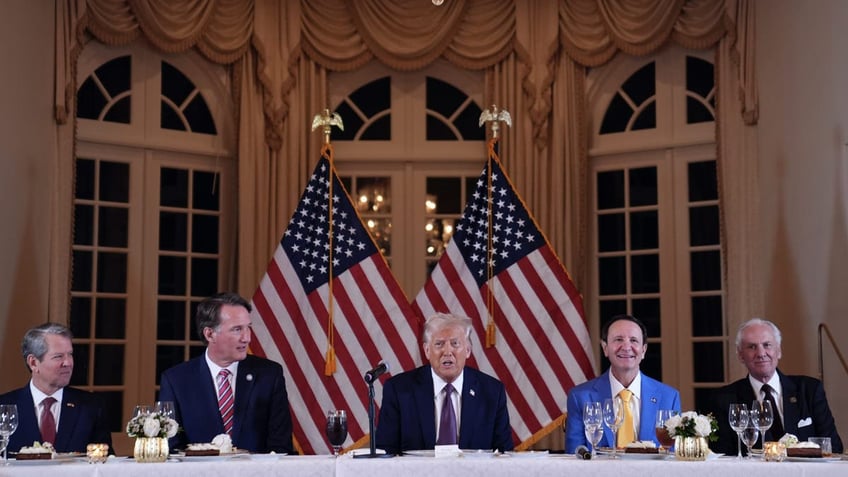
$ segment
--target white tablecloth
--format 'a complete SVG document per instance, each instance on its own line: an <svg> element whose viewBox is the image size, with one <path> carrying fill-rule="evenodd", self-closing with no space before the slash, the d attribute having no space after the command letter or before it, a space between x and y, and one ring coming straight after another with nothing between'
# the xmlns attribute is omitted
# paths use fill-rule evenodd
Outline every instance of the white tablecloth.
<svg viewBox="0 0 848 477"><path fill-rule="evenodd" d="M460 475L464 477L512 477L516 476L525 477L560 475L587 477L657 476L662 477L680 476L691 477L795 477L800 476L843 477L848 476L848 461L804 463L786 462L776 463L757 460L749 461L726 457L704 462L688 462L669 460L648 460L627 458L616 460L600 458L588 461L578 460L572 456L551 455L539 457L442 458L407 456L389 459L364 459L340 458L336 467L336 477L431 477L435 475Z"/></svg>
<svg viewBox="0 0 848 477"><path fill-rule="evenodd" d="M229 460L171 461L159 464L137 464L132 459L122 458L113 463L91 465L84 462L24 464L12 462L7 466L0 466L0 477L42 477L46 475L66 477L159 477L163 475L181 477L276 477L280 476L333 477L431 477L435 475L461 475L465 477L525 477L559 475L573 475L581 477L620 477L629 475L669 477L674 476L697 477L794 477L799 476L848 477L848 461L798 463L794 462L770 463L758 461L738 461L734 458L726 457L706 462L691 462L627 459L616 460L600 459L588 461L578 460L571 456L550 456L538 457L442 458L408 456L384 459L354 459L346 455L337 459L327 456L290 456L273 459L251 460L243 458Z"/></svg>

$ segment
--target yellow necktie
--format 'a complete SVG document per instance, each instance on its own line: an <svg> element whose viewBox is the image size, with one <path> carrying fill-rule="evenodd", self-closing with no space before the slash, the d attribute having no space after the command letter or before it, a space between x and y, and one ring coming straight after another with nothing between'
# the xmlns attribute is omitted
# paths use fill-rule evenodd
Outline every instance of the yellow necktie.
<svg viewBox="0 0 848 477"><path fill-rule="evenodd" d="M622 426L619 430L617 440L617 446L621 448L626 446L635 440L633 416L631 411L630 400L632 396L632 392L627 389L623 389L619 394L622 400L624 419Z"/></svg>

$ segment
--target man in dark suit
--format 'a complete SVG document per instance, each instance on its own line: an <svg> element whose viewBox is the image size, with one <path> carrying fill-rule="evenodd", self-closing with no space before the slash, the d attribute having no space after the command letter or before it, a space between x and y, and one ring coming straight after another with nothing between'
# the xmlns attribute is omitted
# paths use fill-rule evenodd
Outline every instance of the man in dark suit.
<svg viewBox="0 0 848 477"><path fill-rule="evenodd" d="M812 377L785 375L776 368L782 355L781 346L782 337L779 328L771 321L755 318L742 323L737 332L736 345L738 358L747 368L749 376L714 391L712 404L719 426L718 441L710 445L715 451L727 454L737 454L738 437L730 427L728 419L729 404L742 403L750 407L754 401L772 400L775 415L773 425L766 433L764 441L776 441L785 433L793 434L802 442L813 436L831 437L832 453L843 453L843 446L827 401L822 382ZM743 446L742 452L747 453Z"/></svg>
<svg viewBox="0 0 848 477"><path fill-rule="evenodd" d="M175 402L176 419L183 431L169 442L172 449L184 448L188 443L209 443L217 435L226 433L230 435L234 446L256 453L292 453L292 423L283 371L279 363L247 354L251 339L250 316L251 306L247 300L234 293L222 293L206 299L198 305L196 316L197 331L208 348L203 355L168 369L162 374L159 400Z"/></svg>
<svg viewBox="0 0 848 477"><path fill-rule="evenodd" d="M647 329L641 321L630 315L617 315L606 322L601 331L601 343L604 354L610 361L610 369L599 377L576 386L568 393L565 452L573 454L579 445L588 446L582 416L584 403L597 401L603 404L604 400L627 392L632 424L628 435L624 425L618 431L618 447L622 447L633 440L656 441L655 426L657 410L680 410L680 396L677 390L641 373L640 364L647 351ZM604 434L599 443L599 447L612 447L616 445L614 435L607 426L603 426Z"/></svg>
<svg viewBox="0 0 848 477"><path fill-rule="evenodd" d="M432 449L438 444L458 444L459 448L508 451L514 448L509 421L505 389L501 381L464 364L471 353L470 339L472 324L470 318L437 313L426 320L423 336L423 350L430 364L392 377L385 383L375 441L376 446L393 455L412 450Z"/></svg>
<svg viewBox="0 0 848 477"><path fill-rule="evenodd" d="M7 451L16 452L25 446L32 446L34 441L51 442L57 452L85 452L88 443L105 443L111 445L111 435L105 420L103 408L100 401L94 394L68 386L73 372L74 363L71 330L57 323L45 323L29 330L22 341L22 355L31 374L30 385L12 391L0 396L0 403L17 405L19 427L11 437Z"/></svg>

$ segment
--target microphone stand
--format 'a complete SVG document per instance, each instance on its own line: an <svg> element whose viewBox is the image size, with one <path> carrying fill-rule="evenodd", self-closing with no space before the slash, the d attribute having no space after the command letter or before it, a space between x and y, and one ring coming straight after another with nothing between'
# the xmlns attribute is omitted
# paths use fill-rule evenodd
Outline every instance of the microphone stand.
<svg viewBox="0 0 848 477"><path fill-rule="evenodd" d="M367 454L355 454L353 458L377 458L394 457L390 454L377 454L376 450L375 433L375 394L373 382L374 381L366 379L369 387L369 407L368 411L369 425L369 440L370 452Z"/></svg>

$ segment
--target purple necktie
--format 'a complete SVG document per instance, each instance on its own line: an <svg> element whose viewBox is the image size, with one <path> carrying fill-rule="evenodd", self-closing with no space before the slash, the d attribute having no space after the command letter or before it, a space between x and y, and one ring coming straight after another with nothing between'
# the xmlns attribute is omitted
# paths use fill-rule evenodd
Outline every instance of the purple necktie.
<svg viewBox="0 0 848 477"><path fill-rule="evenodd" d="M451 395L454 391L453 385L447 383L444 388L445 396L441 412L439 434L437 441L437 445L444 445L457 444L457 428L456 415L452 401Z"/></svg>

